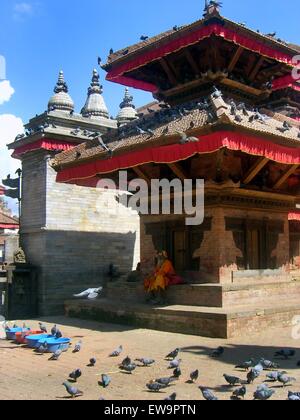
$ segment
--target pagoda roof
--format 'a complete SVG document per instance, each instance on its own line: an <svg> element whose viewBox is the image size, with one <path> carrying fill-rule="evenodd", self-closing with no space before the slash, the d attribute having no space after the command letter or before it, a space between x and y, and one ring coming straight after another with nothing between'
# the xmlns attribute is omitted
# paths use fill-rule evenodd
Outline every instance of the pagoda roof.
<svg viewBox="0 0 300 420"><path fill-rule="evenodd" d="M207 38L214 34L249 50L254 51L263 56L268 57L291 66L293 56L300 53L300 46L295 44L289 43L270 35L265 35L257 31L248 28L244 25L225 18L218 13L207 16L191 24L180 26L167 31L130 46L124 48L109 55L107 62L101 67L108 72L107 79L112 81L116 81L122 83L121 77L129 77L123 75L127 72L140 67L174 52L183 49L188 45L192 45L198 42L202 39ZM129 80L123 80L124 84ZM148 86L149 90L152 86Z"/></svg>
<svg viewBox="0 0 300 420"><path fill-rule="evenodd" d="M89 163L101 161L112 162L120 157L142 151L148 152L150 161L155 161L151 157L151 150L179 144L181 133L185 133L189 136L197 137L200 143L209 143L209 136L215 133L231 132L234 137L243 136L250 138L260 139L263 148L265 143L271 151L277 147L278 151L294 150L300 162L300 145L300 122L296 121L281 114L266 110L257 111L252 108L243 107L233 115L231 106L232 102L221 97L216 98L212 95L203 103L195 101L173 108L163 108L156 112L152 112L140 119L120 128L118 133L105 135L102 139L112 152L112 159L100 144L98 138L80 145L71 150L56 155L52 162L57 171L72 169ZM114 172L104 169L97 172L96 168L94 175L102 173ZM289 129L284 130L284 123L289 125ZM212 152L208 148L207 153ZM121 169L116 166L115 170Z"/></svg>

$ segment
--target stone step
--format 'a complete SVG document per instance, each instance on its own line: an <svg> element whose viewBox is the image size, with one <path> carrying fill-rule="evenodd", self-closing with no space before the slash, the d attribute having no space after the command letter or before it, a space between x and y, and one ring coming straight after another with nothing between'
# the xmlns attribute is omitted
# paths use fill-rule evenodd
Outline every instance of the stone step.
<svg viewBox="0 0 300 420"><path fill-rule="evenodd" d="M168 289L167 294L167 300L168 304L175 305L200 306L207 307L219 307L234 306L244 304L257 304L272 300L281 299L283 295L287 299L298 296L300 302L300 281L292 281L288 282L265 283L259 284L232 284L228 285L212 284L194 284L173 286ZM104 294L108 299L133 303L142 303L146 300L143 285L120 282L116 283L108 283Z"/></svg>
<svg viewBox="0 0 300 420"><path fill-rule="evenodd" d="M173 305L162 307L152 307L141 304L130 304L102 298L94 301L83 300L77 301L73 300L65 302L65 312L68 317L106 322L170 332L209 337L227 339L262 331L266 329L287 326L292 326L294 317L300 314L300 303L298 299L287 301L270 303L260 306L251 305L232 308L214 308Z"/></svg>

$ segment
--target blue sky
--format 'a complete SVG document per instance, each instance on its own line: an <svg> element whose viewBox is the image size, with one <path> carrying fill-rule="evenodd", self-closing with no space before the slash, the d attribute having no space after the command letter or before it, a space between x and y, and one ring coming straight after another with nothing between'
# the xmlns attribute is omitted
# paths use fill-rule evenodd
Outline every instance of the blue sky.
<svg viewBox="0 0 300 420"><path fill-rule="evenodd" d="M129 0L125 1L73 0L0 0L0 54L6 58L7 70L6 77L10 83L8 95L10 99L0 105L0 125L2 116L12 115L17 118L13 128L10 121L9 129L0 130L0 180L4 172L14 169L15 165L11 166L6 157L5 146L20 128L21 119L25 124L33 115L44 111L56 81L59 69L63 69L72 96L79 112L84 103L93 68L97 66L98 55L105 61L110 48L118 49L138 41L141 35L154 35L174 26L192 22L200 18L203 12L204 0L157 0L145 1ZM246 22L248 26L266 33L276 31L280 38L300 44L298 0L242 0L223 0L223 15L233 20ZM123 87L104 81L105 73L101 70L101 76L104 86L104 96L111 114L116 115L123 93ZM141 105L152 99L150 95L142 92L133 91L136 105ZM5 156L7 164L2 163Z"/></svg>

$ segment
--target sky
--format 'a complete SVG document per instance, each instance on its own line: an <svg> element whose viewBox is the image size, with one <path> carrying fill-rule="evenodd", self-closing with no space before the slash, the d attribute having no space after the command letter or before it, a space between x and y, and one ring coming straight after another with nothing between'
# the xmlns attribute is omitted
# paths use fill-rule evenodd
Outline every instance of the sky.
<svg viewBox="0 0 300 420"><path fill-rule="evenodd" d="M111 48L115 50L137 42L141 35L151 36L178 25L190 23L202 17L205 0L153 0L149 1L127 0L102 1L96 0L19 0L0 0L0 180L18 167L18 162L11 159L6 147L22 130L22 125L35 115L45 111L60 70L64 70L66 80L78 113L84 104L93 68L97 68L98 55L105 61ZM248 27L267 33L277 31L278 37L294 43L300 43L298 0L241 0L223 0L222 14L229 19L246 23ZM104 88L104 97L111 115L116 115L123 96L124 87L105 81L105 72L100 69L100 75ZM151 95L143 92L132 90L136 106L140 106L152 100ZM3 68L1 56L5 58L6 70L3 75Z"/></svg>

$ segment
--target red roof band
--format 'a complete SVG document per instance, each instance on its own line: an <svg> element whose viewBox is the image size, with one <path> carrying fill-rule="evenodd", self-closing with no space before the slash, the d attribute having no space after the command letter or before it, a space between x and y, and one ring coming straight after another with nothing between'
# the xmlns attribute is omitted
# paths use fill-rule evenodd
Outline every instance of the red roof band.
<svg viewBox="0 0 300 420"><path fill-rule="evenodd" d="M111 159L100 160L80 165L76 167L63 169L57 174L57 182L74 182L94 177L99 174L108 174L119 170L123 170L149 163L165 163L167 164L185 160L197 154L204 154L216 152L220 149L225 147L230 150L241 151L250 155L262 156L279 163L291 165L300 164L300 149L282 146L260 138L233 132L225 131L199 137L199 143L190 143L183 145L177 143L172 145L148 148L141 150L128 152L122 155L114 157Z"/></svg>
<svg viewBox="0 0 300 420"><path fill-rule="evenodd" d="M135 88L152 92L155 92L159 89L155 85L134 79L124 75L127 73L153 61L157 60L165 56L188 46L195 44L204 39L214 35L221 37L228 41L232 42L256 53L289 65L293 67L295 66L293 56L286 54L268 46L256 40L253 40L232 30L225 28L221 25L217 24L212 24L199 29L179 39L174 40L165 45L143 54L129 62L121 64L109 72L108 73L106 79L110 81L129 86Z"/></svg>

